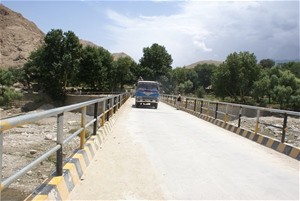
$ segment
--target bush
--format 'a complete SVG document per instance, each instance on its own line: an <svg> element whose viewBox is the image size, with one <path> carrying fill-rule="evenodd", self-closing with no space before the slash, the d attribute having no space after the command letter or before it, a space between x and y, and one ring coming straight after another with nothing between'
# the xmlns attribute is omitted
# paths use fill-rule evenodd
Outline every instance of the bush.
<svg viewBox="0 0 300 201"><path fill-rule="evenodd" d="M267 107L268 101L268 99L264 98L260 100L259 105L261 107Z"/></svg>
<svg viewBox="0 0 300 201"><path fill-rule="evenodd" d="M224 100L224 102L235 103L235 99L231 97L225 97Z"/></svg>
<svg viewBox="0 0 300 201"><path fill-rule="evenodd" d="M204 96L206 93L203 87L204 86L200 86L196 91L196 94L198 98L204 98Z"/></svg>
<svg viewBox="0 0 300 201"><path fill-rule="evenodd" d="M18 100L20 100L21 99L23 95L19 92L14 91L14 90L9 88L5 88L3 94L3 96L0 96L0 105L3 106L9 106L11 105L13 101Z"/></svg>

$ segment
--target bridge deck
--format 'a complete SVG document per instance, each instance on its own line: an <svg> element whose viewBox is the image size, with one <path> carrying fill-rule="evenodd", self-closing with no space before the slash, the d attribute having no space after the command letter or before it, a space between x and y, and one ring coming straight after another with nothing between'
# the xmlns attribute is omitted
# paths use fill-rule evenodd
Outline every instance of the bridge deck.
<svg viewBox="0 0 300 201"><path fill-rule="evenodd" d="M96 155L79 184L72 191L68 199L73 200L116 200L133 199L164 200L191 199L198 200L209 199L228 200L237 199L266 200L299 199L299 161L253 142L191 115L160 102L158 109L140 108L134 108L134 99L130 99L119 113L117 121L111 133Z"/></svg>

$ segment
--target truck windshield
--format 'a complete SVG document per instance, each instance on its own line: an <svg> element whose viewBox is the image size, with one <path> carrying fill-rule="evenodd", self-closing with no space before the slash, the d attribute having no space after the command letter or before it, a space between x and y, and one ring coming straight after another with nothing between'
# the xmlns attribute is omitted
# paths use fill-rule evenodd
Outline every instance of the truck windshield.
<svg viewBox="0 0 300 201"><path fill-rule="evenodd" d="M140 82L140 84L139 82L137 88L142 89L140 88L144 89L153 90L158 90L158 86L157 83L153 83L149 82L148 83L144 82Z"/></svg>

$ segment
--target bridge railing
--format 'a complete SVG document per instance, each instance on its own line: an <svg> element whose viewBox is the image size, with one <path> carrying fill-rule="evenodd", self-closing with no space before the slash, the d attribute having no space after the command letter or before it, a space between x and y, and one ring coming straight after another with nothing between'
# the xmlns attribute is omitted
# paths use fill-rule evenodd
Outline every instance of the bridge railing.
<svg viewBox="0 0 300 201"><path fill-rule="evenodd" d="M71 105L34 113L27 114L10 118L0 120L0 185L1 183L0 199L1 201L1 191L17 180L22 176L52 155L56 154L56 175L61 176L63 172L63 147L76 137L79 136L80 140L79 149L83 149L87 138L86 131L88 127L92 127L92 134L95 135L99 127L103 126L109 119L125 102L129 97L130 93L122 93L124 94L113 95L102 98ZM4 131L24 125L33 123L49 117L57 117L56 141L56 145L52 147L27 165L2 181L2 172L3 150ZM64 113L81 110L81 127L66 137L64 133L63 124L64 126ZM86 116L87 107L94 107L94 113L93 118L88 122Z"/></svg>
<svg viewBox="0 0 300 201"><path fill-rule="evenodd" d="M182 99L180 107L187 110L194 111L203 115L209 116L213 118L222 120L227 123L235 124L239 127L244 127L246 123L249 124L249 120L254 118L256 120L252 122L255 124L249 127L254 128L254 132L258 133L261 125L263 124L266 126L275 128L281 130L281 137L280 139L282 143L286 143L286 135L288 122L293 119L299 123L296 124L300 125L300 112L291 111L275 109L260 107L238 104L214 101L191 97L182 97ZM171 95L161 94L161 100L175 106L177 105L177 96ZM281 119L281 124L270 124L262 120L262 117L275 117ZM297 135L295 135L296 139L300 137L300 129L296 129Z"/></svg>

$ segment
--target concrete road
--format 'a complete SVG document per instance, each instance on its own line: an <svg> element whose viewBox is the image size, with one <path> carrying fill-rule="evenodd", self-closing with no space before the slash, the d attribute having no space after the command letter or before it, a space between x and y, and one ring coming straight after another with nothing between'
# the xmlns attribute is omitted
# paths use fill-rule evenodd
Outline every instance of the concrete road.
<svg viewBox="0 0 300 201"><path fill-rule="evenodd" d="M77 185L70 195L69 200L131 200L135 199L160 200L207 200L211 199L224 200L299 200L299 162L291 158L204 121L182 111L173 108L160 102L158 109L142 108L134 108L134 99L130 99L120 112L116 123L111 134L103 145L102 149L98 152L79 185Z"/></svg>

